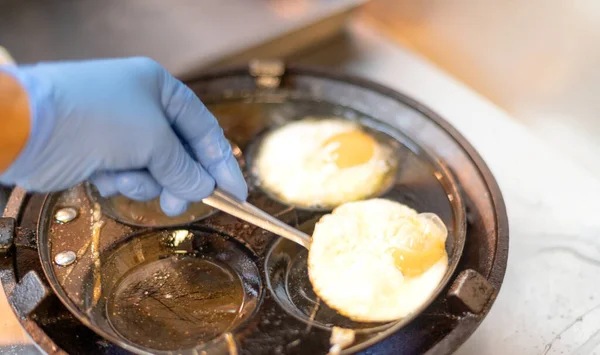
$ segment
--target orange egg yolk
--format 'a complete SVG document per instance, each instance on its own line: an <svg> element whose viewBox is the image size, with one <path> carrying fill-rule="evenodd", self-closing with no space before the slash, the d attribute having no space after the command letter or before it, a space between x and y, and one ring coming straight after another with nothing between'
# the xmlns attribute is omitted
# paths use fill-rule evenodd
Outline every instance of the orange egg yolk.
<svg viewBox="0 0 600 355"><path fill-rule="evenodd" d="M396 266L402 273L406 277L415 277L421 275L439 261L444 256L444 246L442 243L441 245L420 250L399 248L395 248L392 253Z"/></svg>
<svg viewBox="0 0 600 355"><path fill-rule="evenodd" d="M347 132L339 133L329 138L323 145L324 148L330 149L330 156L339 169L348 168L366 163L372 158L375 150L375 142L373 138L364 132L358 131L349 131Z"/></svg>
<svg viewBox="0 0 600 355"><path fill-rule="evenodd" d="M391 250L395 265L402 273L406 277L416 277L422 274L439 261L445 254L445 245L444 241L429 231L426 235L412 240L406 247L396 247Z"/></svg>

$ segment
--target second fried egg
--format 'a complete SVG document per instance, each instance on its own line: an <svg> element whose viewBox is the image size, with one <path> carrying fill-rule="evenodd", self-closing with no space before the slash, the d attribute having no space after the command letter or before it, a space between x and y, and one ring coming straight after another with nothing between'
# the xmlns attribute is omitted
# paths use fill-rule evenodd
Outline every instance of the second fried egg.
<svg viewBox="0 0 600 355"><path fill-rule="evenodd" d="M328 306L355 321L370 322L384 322L403 318L414 312L427 302L442 280L448 268L448 256L445 246L448 230L440 218L433 213L420 213L398 202L382 199L371 199L363 201L347 203L338 207L330 214L323 216L317 224L313 233L308 259L308 273L315 292Z"/></svg>

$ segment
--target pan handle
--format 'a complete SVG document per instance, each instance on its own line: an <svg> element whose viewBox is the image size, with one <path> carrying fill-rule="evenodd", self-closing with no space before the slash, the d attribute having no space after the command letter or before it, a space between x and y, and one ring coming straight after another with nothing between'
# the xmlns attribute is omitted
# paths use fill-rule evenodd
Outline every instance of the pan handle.
<svg viewBox="0 0 600 355"><path fill-rule="evenodd" d="M31 270L24 275L12 289L5 289L8 299L18 316L25 318L28 316L44 302L51 293L51 290L47 287L42 279L37 272ZM5 259L10 259L9 255L14 248L15 233L16 222L14 218L10 217L0 217L0 258Z"/></svg>
<svg viewBox="0 0 600 355"><path fill-rule="evenodd" d="M25 274L23 278L14 287L8 298L9 303L11 304L17 314L22 318L26 318L34 311L40 307L51 294L51 290L45 285L38 273L32 270Z"/></svg>

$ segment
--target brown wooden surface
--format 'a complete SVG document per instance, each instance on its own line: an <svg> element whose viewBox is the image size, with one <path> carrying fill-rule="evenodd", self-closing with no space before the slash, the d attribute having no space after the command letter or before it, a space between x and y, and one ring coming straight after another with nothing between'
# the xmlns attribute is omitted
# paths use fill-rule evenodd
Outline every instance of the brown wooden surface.
<svg viewBox="0 0 600 355"><path fill-rule="evenodd" d="M0 347L5 346L19 344L30 343L28 338L22 329L7 301L4 291L0 288Z"/></svg>

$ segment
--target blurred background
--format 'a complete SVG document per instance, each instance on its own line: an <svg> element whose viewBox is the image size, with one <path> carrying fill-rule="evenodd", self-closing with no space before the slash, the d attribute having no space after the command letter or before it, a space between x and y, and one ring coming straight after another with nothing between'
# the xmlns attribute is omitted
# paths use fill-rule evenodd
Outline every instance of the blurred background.
<svg viewBox="0 0 600 355"><path fill-rule="evenodd" d="M0 45L7 47L18 61L31 61L149 54L179 76L186 77L213 66L246 62L253 57L284 57L298 62L317 53L325 53L309 63L341 67L353 57L352 40L341 35L351 14L355 21L367 22L390 40L412 49L488 98L598 176L600 172L598 159L600 126L595 118L600 109L600 100L595 100L600 87L600 2L593 0L566 1L562 0L481 1L453 0L230 0L225 2L206 0L181 0L166 2L160 0L100 1L83 0L79 1L0 0ZM334 46L336 51L323 51Z"/></svg>
<svg viewBox="0 0 600 355"><path fill-rule="evenodd" d="M553 0L534 0L512 1L490 0L473 1L463 0L375 0L369 6L368 11L392 37L422 54L509 112L543 138L551 142L600 177L600 101L598 97L600 90L600 2L592 0L571 1Z"/></svg>

